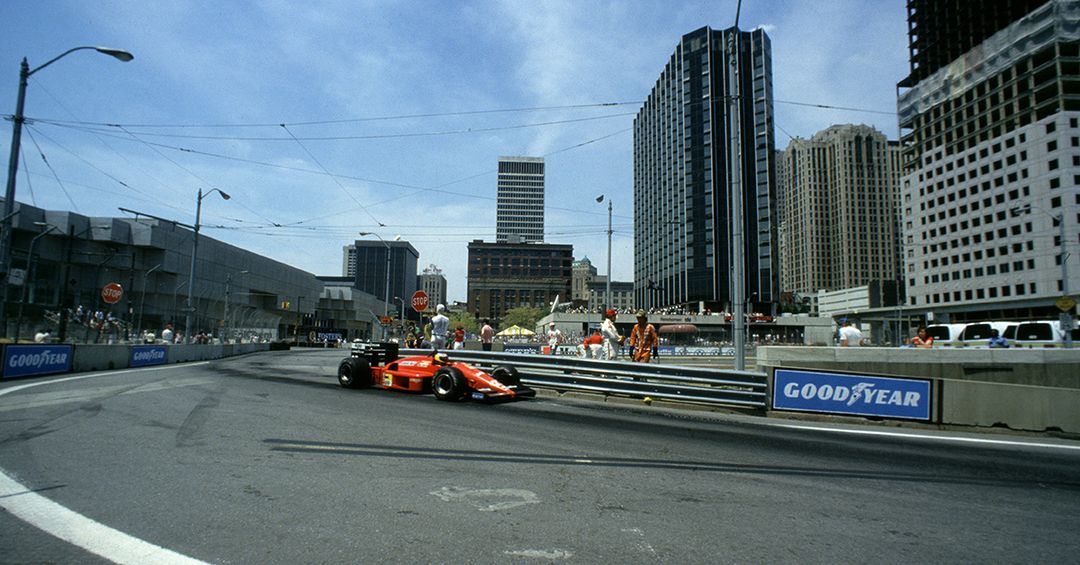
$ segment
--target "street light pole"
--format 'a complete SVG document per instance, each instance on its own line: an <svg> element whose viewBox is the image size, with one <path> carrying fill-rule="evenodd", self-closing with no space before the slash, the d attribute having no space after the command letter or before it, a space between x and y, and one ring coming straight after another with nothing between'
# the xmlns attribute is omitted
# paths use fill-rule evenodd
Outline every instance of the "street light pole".
<svg viewBox="0 0 1080 565"><path fill-rule="evenodd" d="M1037 210L1058 223L1060 244L1060 258L1062 278L1062 297L1071 298L1069 283L1069 276L1068 265L1069 255L1067 245L1067 236L1065 222L1066 218L1064 212L1055 215L1037 206L1028 204L1021 207L1017 207L1010 210L1014 216L1021 212L1028 213L1032 210ZM1072 330L1074 325L1073 311L1076 305L1072 307L1061 312L1060 319L1060 325L1062 329L1064 344L1065 348L1073 348Z"/></svg>
<svg viewBox="0 0 1080 565"><path fill-rule="evenodd" d="M225 283L225 300L223 316L224 320L224 330L223 343L228 343L228 339L231 334L231 325L229 320L230 288L232 273L227 273ZM236 274L246 274L250 272L247 270L242 270Z"/></svg>
<svg viewBox="0 0 1080 565"><path fill-rule="evenodd" d="M379 239L387 249L386 262L385 292L384 299L384 318L388 316L390 295L389 291L390 279L391 257L391 247L379 234L372 232L358 232L362 236L373 235ZM387 340L389 331L387 326L383 325L383 341ZM394 237L394 241L400 240L400 235Z"/></svg>
<svg viewBox="0 0 1080 565"><path fill-rule="evenodd" d="M13 127L2 223L0 227L0 279L4 304L0 308L0 325L6 334L6 323L5 310L8 294L8 283L7 276L10 269L12 241L13 237L11 219L14 213L16 182L20 149L22 126L24 122L24 109L27 84L30 76L74 51L92 49L125 62L133 60L134 56L126 51L104 47L83 46L70 49L34 69L30 69L26 57L21 60L19 82L15 113L13 117Z"/></svg>
<svg viewBox="0 0 1080 565"><path fill-rule="evenodd" d="M745 292L744 257L745 252L743 227L744 217L741 178L739 100L738 69L738 27L729 30L727 39L728 71L728 104L729 142L728 169L731 209L731 297L733 312L733 342L735 349L735 370L745 370L745 322L743 298Z"/></svg>
<svg viewBox="0 0 1080 565"><path fill-rule="evenodd" d="M194 286L199 236L201 216L201 203L203 198L215 192L219 193L222 199L229 200L231 196L217 188L212 189L204 195L200 187L198 193L197 202L196 219L194 227L194 234L188 285L188 292L186 308L185 335L183 336L186 343L191 343L191 339L193 324L193 315L195 311L194 302Z"/></svg>
<svg viewBox="0 0 1080 565"><path fill-rule="evenodd" d="M612 276L611 271L611 258L612 236L613 232L612 225L612 201L608 198L608 217L607 240L607 272L605 294L606 308L612 308L611 283ZM599 204L604 201L606 196L602 194L595 198Z"/></svg>
<svg viewBox="0 0 1080 565"><path fill-rule="evenodd" d="M28 288L32 283L34 279L34 248L38 240L55 230L60 231L56 226L35 221L35 225L42 225L48 227L45 231L33 238L29 246L27 265L27 271L26 280L24 280L17 316L17 321L15 337L17 343L21 333L23 317L24 306L27 301Z"/></svg>

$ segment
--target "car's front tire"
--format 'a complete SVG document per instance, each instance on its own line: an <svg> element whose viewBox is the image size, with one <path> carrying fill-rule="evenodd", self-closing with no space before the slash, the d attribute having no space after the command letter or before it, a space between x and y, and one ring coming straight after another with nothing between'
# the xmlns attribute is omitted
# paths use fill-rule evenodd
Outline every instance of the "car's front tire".
<svg viewBox="0 0 1080 565"><path fill-rule="evenodd" d="M511 366L499 366L492 371L491 376L507 387L512 387L520 384L520 377L516 368Z"/></svg>
<svg viewBox="0 0 1080 565"><path fill-rule="evenodd" d="M350 357L341 361L338 368L337 377L340 386L347 388L366 388L372 384L371 375L371 368L369 362L364 357Z"/></svg>
<svg viewBox="0 0 1080 565"><path fill-rule="evenodd" d="M451 367L443 367L436 371L432 379L432 390L436 399L447 401L452 401L460 399L465 393L467 389L467 382L464 376L458 369Z"/></svg>

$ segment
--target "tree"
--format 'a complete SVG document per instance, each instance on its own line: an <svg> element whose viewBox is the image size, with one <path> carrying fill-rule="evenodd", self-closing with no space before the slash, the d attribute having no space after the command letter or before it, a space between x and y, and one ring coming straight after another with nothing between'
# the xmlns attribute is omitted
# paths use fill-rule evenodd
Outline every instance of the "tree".
<svg viewBox="0 0 1080 565"><path fill-rule="evenodd" d="M500 329L504 329L514 325L531 330L535 328L536 324L544 314L544 311L538 308L526 307L517 307L507 311L500 321Z"/></svg>
<svg viewBox="0 0 1080 565"><path fill-rule="evenodd" d="M480 329L479 323L473 315L467 312L449 312L448 317L450 321L450 328L451 332L456 329L459 324L469 333L478 334Z"/></svg>

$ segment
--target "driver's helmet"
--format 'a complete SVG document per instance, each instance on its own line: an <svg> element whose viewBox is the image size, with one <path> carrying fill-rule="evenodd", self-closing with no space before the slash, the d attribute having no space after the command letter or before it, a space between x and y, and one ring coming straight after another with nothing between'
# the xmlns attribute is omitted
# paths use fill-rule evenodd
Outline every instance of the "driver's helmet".
<svg viewBox="0 0 1080 565"><path fill-rule="evenodd" d="M436 353L433 357L433 363L437 365L448 365L449 361L448 355L444 353Z"/></svg>

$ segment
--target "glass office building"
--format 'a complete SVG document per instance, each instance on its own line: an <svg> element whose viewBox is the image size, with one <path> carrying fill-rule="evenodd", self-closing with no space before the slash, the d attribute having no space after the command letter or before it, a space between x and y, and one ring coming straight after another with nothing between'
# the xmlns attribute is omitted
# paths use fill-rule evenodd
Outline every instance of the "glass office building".
<svg viewBox="0 0 1080 565"><path fill-rule="evenodd" d="M715 310L731 309L732 224L740 221L744 235L744 297L758 310L767 311L776 298L778 280L775 215L775 174L771 44L767 35L762 29L746 32L733 28L721 31L705 27L683 36L634 121L635 303L644 308L661 308L684 305L696 310L699 305ZM736 176L743 202L741 217L733 217L731 203L732 170ZM735 57L737 92L730 92L728 78L733 69L729 57ZM729 163L732 143L738 145L738 163ZM732 111L738 126L732 127Z"/></svg>

